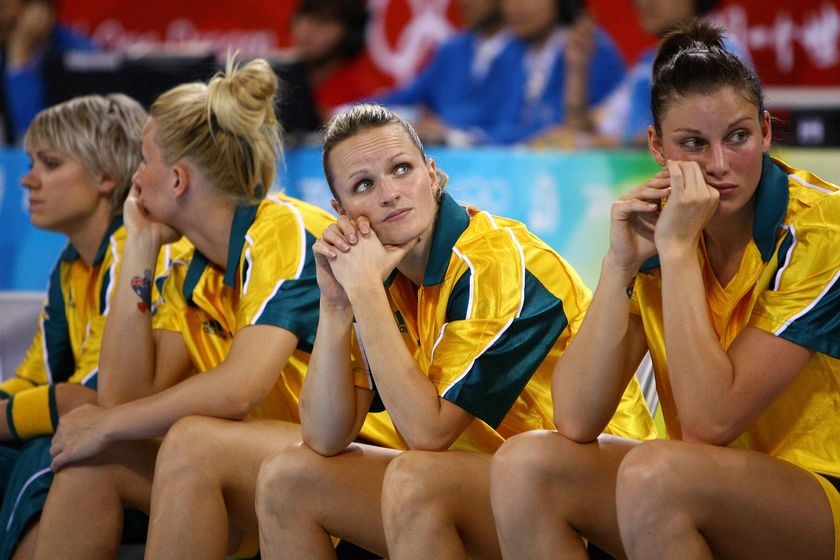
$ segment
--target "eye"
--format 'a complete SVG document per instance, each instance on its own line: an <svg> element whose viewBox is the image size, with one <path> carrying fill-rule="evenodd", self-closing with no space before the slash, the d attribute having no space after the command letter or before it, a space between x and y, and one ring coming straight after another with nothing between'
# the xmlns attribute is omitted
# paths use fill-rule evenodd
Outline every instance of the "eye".
<svg viewBox="0 0 840 560"><path fill-rule="evenodd" d="M394 174L398 176L406 175L410 172L412 168L410 164L402 163L395 166L394 170Z"/></svg>
<svg viewBox="0 0 840 560"><path fill-rule="evenodd" d="M745 142L749 139L750 135L749 131L742 129L740 129L733 132L730 136L730 141L736 144L741 144Z"/></svg>
<svg viewBox="0 0 840 560"><path fill-rule="evenodd" d="M367 179L363 179L355 184L353 188L353 192L359 193L364 192L370 189L373 185L373 181Z"/></svg>
<svg viewBox="0 0 840 560"><path fill-rule="evenodd" d="M53 170L58 168L61 164L61 161L56 158L47 156L41 158L45 168L49 170Z"/></svg>
<svg viewBox="0 0 840 560"><path fill-rule="evenodd" d="M679 143L680 146L686 150L693 151L701 148L704 144L703 140L695 137L691 137L681 140Z"/></svg>

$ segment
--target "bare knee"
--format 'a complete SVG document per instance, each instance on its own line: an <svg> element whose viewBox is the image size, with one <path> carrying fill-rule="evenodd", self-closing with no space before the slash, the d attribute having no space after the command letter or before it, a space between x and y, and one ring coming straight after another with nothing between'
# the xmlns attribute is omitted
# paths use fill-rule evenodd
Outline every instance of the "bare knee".
<svg viewBox="0 0 840 560"><path fill-rule="evenodd" d="M679 449L680 444L663 441L654 441L644 443L629 452L619 466L617 478L617 498L619 510L625 505L637 511L641 508L659 512L679 501L682 493L686 490L685 469L679 465L682 461Z"/></svg>
<svg viewBox="0 0 840 560"><path fill-rule="evenodd" d="M517 496L540 495L550 486L556 491L562 488L563 484L556 484L565 478L576 479L582 475L583 463L578 457L581 445L553 431L535 430L512 437L494 454L491 464L491 494L494 499L503 496L510 497Z"/></svg>
<svg viewBox="0 0 840 560"><path fill-rule="evenodd" d="M434 460L438 453L421 451L406 451L393 458L389 463L384 475L382 502L383 517L397 524L407 521L407 517L422 511L428 513L434 510L438 511L445 502L445 496L453 494L453 489L446 487L447 479L435 470L440 466Z"/></svg>
<svg viewBox="0 0 840 560"><path fill-rule="evenodd" d="M313 502L310 498L316 491L317 485L323 481L318 466L325 458L319 455L303 444L298 444L285 449L274 456L265 460L260 467L256 487L256 503L258 515L261 520L268 516L279 522L288 514L294 516L299 515L302 509Z"/></svg>
<svg viewBox="0 0 840 560"><path fill-rule="evenodd" d="M219 459L220 447L213 430L213 423L216 419L201 417L186 417L177 421L168 431L160 447L155 467L155 483L164 485L174 482L186 482L201 474L207 475L211 466Z"/></svg>

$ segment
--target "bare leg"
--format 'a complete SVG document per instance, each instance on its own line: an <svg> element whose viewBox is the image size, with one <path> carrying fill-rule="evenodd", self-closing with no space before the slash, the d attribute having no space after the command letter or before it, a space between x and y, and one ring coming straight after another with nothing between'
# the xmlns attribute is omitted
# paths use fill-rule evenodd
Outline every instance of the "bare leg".
<svg viewBox="0 0 840 560"><path fill-rule="evenodd" d="M393 459L386 470L382 502L383 518L389 553L391 559L414 558L426 558L447 559L452 558L501 559L490 500L490 455L455 451L441 452L407 451Z"/></svg>
<svg viewBox="0 0 840 560"><path fill-rule="evenodd" d="M512 437L493 456L491 467L491 496L502 552L506 559L556 558L587 559L583 536L617 558L623 557L615 509L615 480L621 459L639 442L604 434L595 442L587 444L576 443L553 431L532 431Z"/></svg>
<svg viewBox="0 0 840 560"><path fill-rule="evenodd" d="M388 463L399 451L358 444L351 445L344 453L331 457L324 457L302 444L285 450L264 463L259 476L257 496L257 508L260 525L260 550L263 559L303 559L336 558L330 535L342 538L380 555L386 555L386 545L382 522L380 500L384 475Z"/></svg>
<svg viewBox="0 0 840 560"><path fill-rule="evenodd" d="M678 558L687 560L696 558L779 559L802 558L831 560L834 556L834 526L829 504L819 484L812 475L791 464L757 452L672 441L658 441L644 444L628 454L619 471L617 499L622 538L630 558Z"/></svg>
<svg viewBox="0 0 840 560"><path fill-rule="evenodd" d="M113 559L118 555L123 526L123 507L129 505L148 512L157 442L150 441L114 443L96 457L87 462L67 466L58 472L53 482L40 520L34 558L47 560L68 559Z"/></svg>
<svg viewBox="0 0 840 560"><path fill-rule="evenodd" d="M156 559L175 558L222 559L229 552L235 552L244 534L251 533L256 544L257 522L255 507L255 493L257 477L262 461L301 439L299 425L276 420L261 420L242 422L206 417L188 417L178 421L169 431L162 445L155 474L149 535L145 556Z"/></svg>
<svg viewBox="0 0 840 560"><path fill-rule="evenodd" d="M36 518L34 518L27 528L12 554L12 560L28 560L33 558L37 539L39 519L40 515Z"/></svg>

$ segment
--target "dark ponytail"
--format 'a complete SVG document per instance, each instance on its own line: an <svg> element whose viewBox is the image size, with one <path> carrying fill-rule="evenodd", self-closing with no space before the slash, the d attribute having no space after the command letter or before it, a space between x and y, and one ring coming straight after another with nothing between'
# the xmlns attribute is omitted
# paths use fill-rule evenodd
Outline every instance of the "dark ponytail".
<svg viewBox="0 0 840 560"><path fill-rule="evenodd" d="M656 133L661 134L661 119L669 103L676 98L696 94L708 94L725 87L730 87L756 106L760 116L764 110L764 97L760 80L752 68L745 64L736 56L725 49L722 28L702 19L697 19L678 26L664 36L654 62L652 74L651 109Z"/></svg>

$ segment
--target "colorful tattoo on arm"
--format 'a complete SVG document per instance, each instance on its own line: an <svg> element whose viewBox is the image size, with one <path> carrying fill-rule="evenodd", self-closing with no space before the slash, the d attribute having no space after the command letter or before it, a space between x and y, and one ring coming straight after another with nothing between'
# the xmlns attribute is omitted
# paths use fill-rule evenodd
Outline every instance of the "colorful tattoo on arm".
<svg viewBox="0 0 840 560"><path fill-rule="evenodd" d="M132 277L131 282L131 286L134 292L137 294L141 301L137 303L137 307L140 312L144 313L151 308L151 289L152 283L151 274L151 270L145 269L142 277L136 276Z"/></svg>

